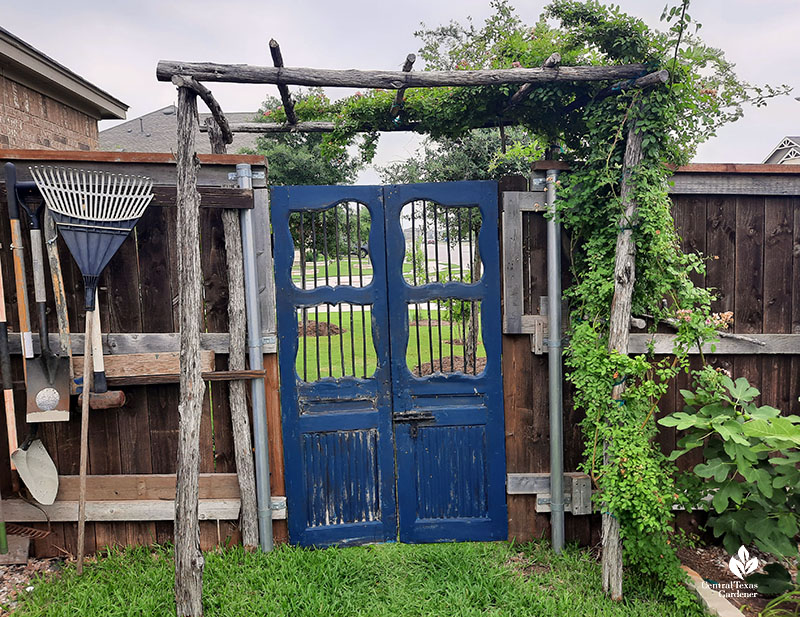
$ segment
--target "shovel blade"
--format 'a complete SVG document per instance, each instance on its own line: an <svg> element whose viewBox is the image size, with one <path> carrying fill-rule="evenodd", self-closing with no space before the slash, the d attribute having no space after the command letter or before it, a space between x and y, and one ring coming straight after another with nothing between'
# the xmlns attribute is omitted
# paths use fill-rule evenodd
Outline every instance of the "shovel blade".
<svg viewBox="0 0 800 617"><path fill-rule="evenodd" d="M34 423L53 421L68 421L70 406L70 362L68 357L62 357L52 356L55 361L40 357L28 360L26 364L27 374L26 385L27 401L27 422Z"/></svg>
<svg viewBox="0 0 800 617"><path fill-rule="evenodd" d="M11 457L23 482L26 486L35 500L43 505L53 505L57 494L59 484L58 471L40 439L34 439L26 450L19 449L12 453Z"/></svg>

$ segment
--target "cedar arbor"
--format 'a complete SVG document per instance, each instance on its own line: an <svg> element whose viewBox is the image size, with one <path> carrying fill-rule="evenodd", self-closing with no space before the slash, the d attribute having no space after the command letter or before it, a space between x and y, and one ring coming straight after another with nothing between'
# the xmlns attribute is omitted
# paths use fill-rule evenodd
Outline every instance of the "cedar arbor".
<svg viewBox="0 0 800 617"><path fill-rule="evenodd" d="M412 72L415 55L408 54L401 71L341 70L285 67L278 42L271 40L269 44L274 66L233 65L168 61L159 61L156 73L159 81L170 81L178 87L178 226L183 230L178 239L181 276L180 302L181 390L175 530L176 575L175 595L178 615L201 615L203 557L199 549L198 496L199 429L204 389L199 359L200 345L199 321L193 317L200 310L201 294L197 176L194 136L197 128L197 95L208 105L214 120L206 126L216 153L222 153L235 132L268 133L295 132L336 132L336 122L298 120L288 85L392 90L396 91L390 111L382 123L361 126L358 130L371 133L377 130L419 131L425 128L401 118L407 88L474 87L519 85L495 119L468 128L502 127L520 123L518 108L536 88L556 84L577 85L604 81L610 85L591 94L588 88L561 108L564 114L601 99L630 90L661 86L669 80L666 69L649 73L645 64L562 66L559 53L552 54L541 67L529 68ZM255 123L229 124L218 102L203 82L277 84L287 121L283 123ZM635 248L630 227L621 223L617 241L613 303L611 307L609 349L627 354L635 267ZM619 522L608 513L603 513L603 588L615 598L622 598L622 557ZM631 122L628 132L621 187L623 220L632 220L637 209L631 184L631 171L641 159L642 135ZM225 226L226 243L238 235L237 222L229 221ZM624 384L616 385L611 397L620 399ZM261 538L261 546L267 550L271 547L271 538ZM253 528L252 509L244 517L251 517L249 528ZM560 516L563 529L563 512L553 512L553 517ZM239 324L244 311L239 308Z"/></svg>

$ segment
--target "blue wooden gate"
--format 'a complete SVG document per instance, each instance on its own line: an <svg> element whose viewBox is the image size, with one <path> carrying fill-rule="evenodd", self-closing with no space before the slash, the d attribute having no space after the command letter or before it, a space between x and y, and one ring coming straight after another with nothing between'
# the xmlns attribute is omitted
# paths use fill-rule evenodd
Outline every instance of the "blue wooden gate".
<svg viewBox="0 0 800 617"><path fill-rule="evenodd" d="M488 182L376 186L273 187L271 208L274 235L281 393L289 532L292 543L317 546L385 541L422 542L505 539L507 532L502 386L497 184Z"/></svg>

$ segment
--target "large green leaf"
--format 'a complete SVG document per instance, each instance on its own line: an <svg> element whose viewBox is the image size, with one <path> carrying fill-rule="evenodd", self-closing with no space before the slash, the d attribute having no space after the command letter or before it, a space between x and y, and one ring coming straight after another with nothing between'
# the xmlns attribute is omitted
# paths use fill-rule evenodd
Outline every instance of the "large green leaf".
<svg viewBox="0 0 800 617"><path fill-rule="evenodd" d="M674 426L677 430L684 430L695 425L697 422L697 417L684 412L675 412L675 413L659 420L659 424L663 426L672 427Z"/></svg>
<svg viewBox="0 0 800 617"><path fill-rule="evenodd" d="M742 485L738 482L734 481L730 481L718 490L715 494L712 500L712 504L717 513L720 514L724 512L728 507L729 500L732 500L737 503L741 503L743 492Z"/></svg>
<svg viewBox="0 0 800 617"><path fill-rule="evenodd" d="M780 417L770 420L756 419L743 423L743 432L748 436L760 439L788 441L800 446L800 426L796 424L788 417Z"/></svg>

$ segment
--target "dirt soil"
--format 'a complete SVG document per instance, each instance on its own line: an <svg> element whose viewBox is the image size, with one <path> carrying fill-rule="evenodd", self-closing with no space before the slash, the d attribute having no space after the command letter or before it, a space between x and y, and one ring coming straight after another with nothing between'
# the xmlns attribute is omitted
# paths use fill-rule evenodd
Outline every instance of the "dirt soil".
<svg viewBox="0 0 800 617"><path fill-rule="evenodd" d="M5 617L12 614L6 608L12 611L16 605L17 594L26 590L32 590L33 580L37 575L48 575L60 572L63 564L63 559L58 558L44 559L37 559L31 558L26 565L0 565L0 617Z"/></svg>
<svg viewBox="0 0 800 617"><path fill-rule="evenodd" d="M416 376L420 376L420 368L422 377L438 372L446 373L461 372L468 374L480 374L485 369L486 363L486 358L477 358L474 367L472 360L468 358L467 363L466 372L464 369L464 357L454 357L454 367L450 357L434 360L433 362L425 363L413 369L412 374Z"/></svg>
<svg viewBox="0 0 800 617"><path fill-rule="evenodd" d="M740 581L731 572L728 566L730 556L722 547L712 546L691 548L680 548L677 552L680 561L694 570L709 583L734 583ZM752 598L745 597L741 598L733 597L726 598L738 608L748 617L757 617L771 599L760 595ZM768 556L760 552L754 547L747 547L751 555L756 556L762 566L767 560L772 561ZM794 577L798 574L793 572Z"/></svg>
<svg viewBox="0 0 800 617"><path fill-rule="evenodd" d="M331 323L312 320L306 322L305 332L302 332L303 328L302 323L299 324L300 336L316 337L319 336L338 335L347 331L335 324Z"/></svg>

